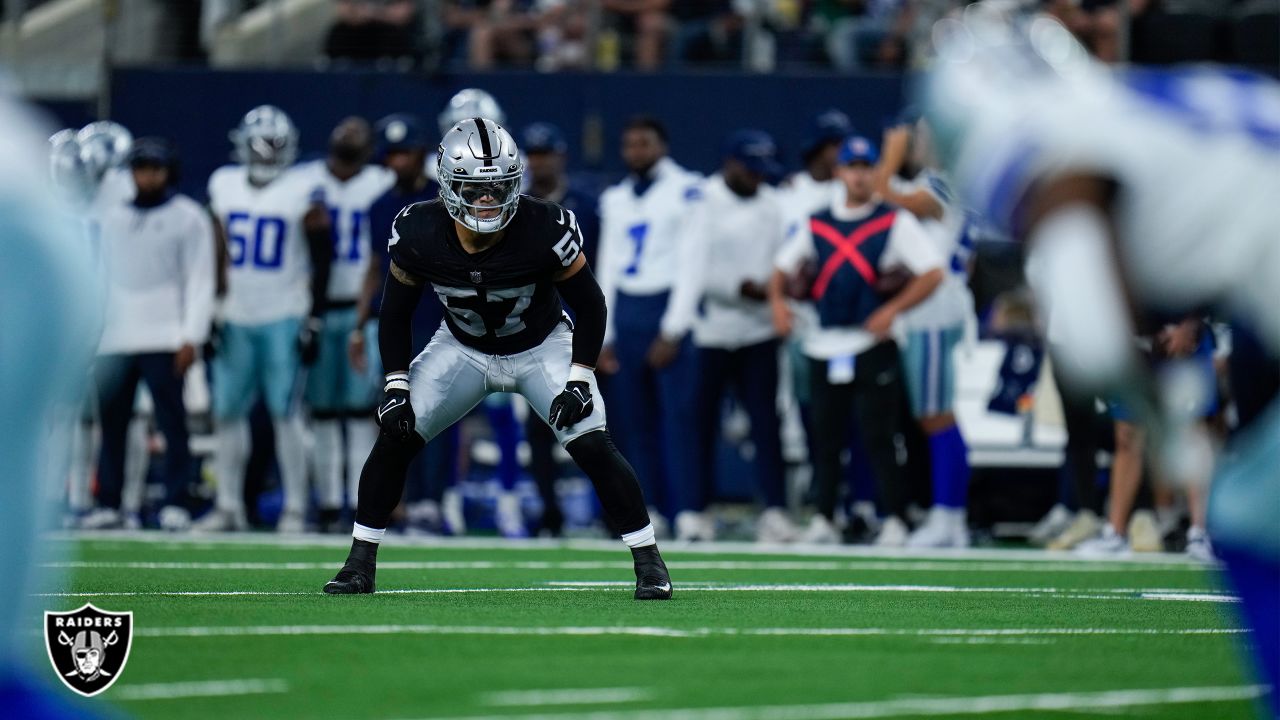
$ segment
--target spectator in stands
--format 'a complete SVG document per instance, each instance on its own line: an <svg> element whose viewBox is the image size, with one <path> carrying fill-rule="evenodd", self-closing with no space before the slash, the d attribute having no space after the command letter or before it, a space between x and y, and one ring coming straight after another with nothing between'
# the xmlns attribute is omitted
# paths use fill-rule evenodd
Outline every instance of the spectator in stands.
<svg viewBox="0 0 1280 720"><path fill-rule="evenodd" d="M837 173L846 188L826 210L815 214L778 255L769 290L775 326L781 336L791 333L792 313L786 302L786 280L808 258L817 261L819 271L810 293L817 305L820 326L807 338L804 349L810 363L813 412L814 479L818 490L818 511L801 537L805 541L835 543L841 539L834 522L842 473L841 456L848 442L849 418L856 415L888 516L877 538L877 545L900 546L907 540L906 481L899 457L909 418L904 410L905 387L899 352L891 333L896 316L927 298L943 280L945 262L912 214L894 208L875 199L874 178L878 153L868 139L853 135L840 148ZM903 268L914 275L890 295L881 290L880 275Z"/></svg>
<svg viewBox="0 0 1280 720"><path fill-rule="evenodd" d="M819 4L825 6L831 27L827 43L828 54L835 69L846 72L868 69L901 69L906 61L906 40L911 30L913 7L913 0L828 0Z"/></svg>
<svg viewBox="0 0 1280 720"><path fill-rule="evenodd" d="M633 63L637 69L651 71L661 68L663 57L663 49L670 31L671 22L668 12L673 0L601 0L605 24L618 34L626 38L632 49Z"/></svg>
<svg viewBox="0 0 1280 720"><path fill-rule="evenodd" d="M325 42L325 56L331 59L359 62L369 62L381 59L418 59L422 56L419 44L421 28L417 5L413 0L336 0L334 25L330 29Z"/></svg>
<svg viewBox="0 0 1280 720"><path fill-rule="evenodd" d="M744 19L735 6L739 4L731 0L683 0L672 5L670 14L674 21L674 35L669 52L670 64L738 64L742 57Z"/></svg>
<svg viewBox="0 0 1280 720"><path fill-rule="evenodd" d="M537 69L546 72L565 70L581 70L590 68L591 59L589 41L589 16L593 0L539 0L538 6L542 13L537 36L538 56L536 63Z"/></svg>
<svg viewBox="0 0 1280 720"><path fill-rule="evenodd" d="M538 3L534 0L450 0L444 4L442 16L446 30L457 38L465 36L467 64L471 70L487 70L499 65L518 67L531 67L535 58L536 36L540 23Z"/></svg>
<svg viewBox="0 0 1280 720"><path fill-rule="evenodd" d="M773 137L759 130L740 130L727 138L721 171L701 184L701 200L695 204L688 222L687 242L696 244L701 256L696 264L702 309L693 325L694 342L698 349L698 381L695 399L698 421L692 431L699 441L697 484L682 488L681 512L676 515L676 538L683 540L714 540L715 522L706 512L717 475L715 457L721 436L722 411L731 392L750 418L750 439L756 452L751 465L765 509L757 525L757 538L767 543L795 540L796 530L787 516L778 409L779 341L771 320L767 291L775 257L786 241L786 215L777 191L766 183L782 174Z"/></svg>
<svg viewBox="0 0 1280 720"><path fill-rule="evenodd" d="M98 465L99 505L108 513L119 513L122 497L127 429L132 416L138 383L145 382L154 401L156 420L166 440L164 472L166 490L159 517L161 528L184 531L191 523L185 495L193 470L183 393L184 380L208 334L213 314L215 270L213 229L208 213L193 200L175 192L178 158L170 143L158 138L141 138L135 142L129 161L137 192L132 202L116 204L104 210L102 218L103 256L108 279L105 321L95 373L102 428L102 447Z"/></svg>

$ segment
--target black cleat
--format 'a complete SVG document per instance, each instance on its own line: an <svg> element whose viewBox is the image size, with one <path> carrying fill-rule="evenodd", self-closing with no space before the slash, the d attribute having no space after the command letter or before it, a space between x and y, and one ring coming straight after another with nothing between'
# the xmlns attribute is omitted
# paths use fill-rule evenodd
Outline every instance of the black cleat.
<svg viewBox="0 0 1280 720"><path fill-rule="evenodd" d="M375 590L374 577L350 566L344 566L332 580L325 584L323 591L328 594L360 594L373 593Z"/></svg>
<svg viewBox="0 0 1280 720"><path fill-rule="evenodd" d="M638 600L667 600L672 598L672 585L667 568L655 544L650 546L632 549L637 580L634 598Z"/></svg>
<svg viewBox="0 0 1280 720"><path fill-rule="evenodd" d="M357 539L353 541L352 547L346 562L334 579L325 584L323 591L327 594L366 594L375 592L375 581L377 544Z"/></svg>

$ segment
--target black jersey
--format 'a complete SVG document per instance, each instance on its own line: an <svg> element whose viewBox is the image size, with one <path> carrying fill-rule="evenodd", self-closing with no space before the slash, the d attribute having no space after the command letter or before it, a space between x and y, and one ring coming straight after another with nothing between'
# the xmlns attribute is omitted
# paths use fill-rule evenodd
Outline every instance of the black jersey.
<svg viewBox="0 0 1280 720"><path fill-rule="evenodd" d="M453 220L439 198L406 206L394 221L389 246L390 257L399 268L431 285L445 308L445 321L453 335L465 345L485 353L505 355L526 351L540 344L563 318L562 303L553 283L556 275L571 265L581 253L582 240L574 214L555 203L521 195L517 212L506 227L499 243L474 255L462 248Z"/></svg>

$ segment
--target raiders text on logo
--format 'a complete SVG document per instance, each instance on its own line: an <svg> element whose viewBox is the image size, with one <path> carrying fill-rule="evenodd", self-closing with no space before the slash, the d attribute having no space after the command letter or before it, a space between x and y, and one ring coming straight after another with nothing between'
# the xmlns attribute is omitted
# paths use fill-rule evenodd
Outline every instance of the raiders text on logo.
<svg viewBox="0 0 1280 720"><path fill-rule="evenodd" d="M133 612L114 613L101 610L89 603L76 610L69 612L45 612L45 627L46 645L51 663L61 680L73 691L87 697L96 695L108 689L118 678L125 666L130 651L133 625Z"/></svg>

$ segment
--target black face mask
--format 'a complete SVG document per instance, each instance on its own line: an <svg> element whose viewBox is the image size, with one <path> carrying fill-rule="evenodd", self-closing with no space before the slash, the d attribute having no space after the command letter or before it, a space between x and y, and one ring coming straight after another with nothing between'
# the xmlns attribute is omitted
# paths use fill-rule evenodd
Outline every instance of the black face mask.
<svg viewBox="0 0 1280 720"><path fill-rule="evenodd" d="M335 159L344 164L355 164L360 162L364 159L365 153L365 149L362 145L346 143L337 143L330 146L330 153Z"/></svg>

